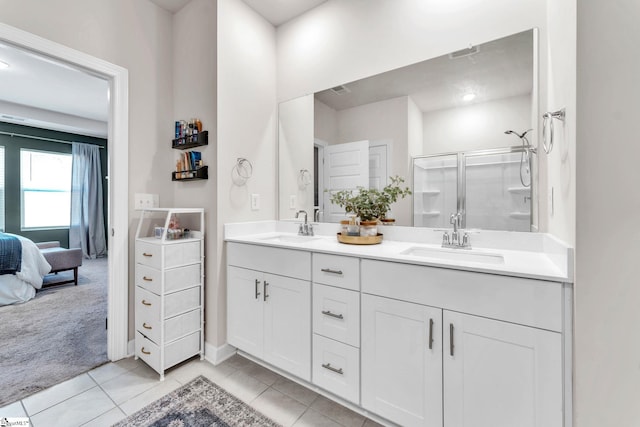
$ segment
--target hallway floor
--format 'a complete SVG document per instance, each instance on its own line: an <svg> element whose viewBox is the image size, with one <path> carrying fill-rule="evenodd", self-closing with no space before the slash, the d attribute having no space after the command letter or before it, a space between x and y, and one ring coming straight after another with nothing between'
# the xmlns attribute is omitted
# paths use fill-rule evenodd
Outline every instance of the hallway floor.
<svg viewBox="0 0 640 427"><path fill-rule="evenodd" d="M168 371L163 382L159 382L159 375L141 361L130 358L101 366L93 370L0 409L0 418L23 417L29 416L34 427L110 426L190 381L199 375L203 375L283 426L362 427L374 427L378 424L322 396L240 356L234 356L217 366L195 359Z"/></svg>

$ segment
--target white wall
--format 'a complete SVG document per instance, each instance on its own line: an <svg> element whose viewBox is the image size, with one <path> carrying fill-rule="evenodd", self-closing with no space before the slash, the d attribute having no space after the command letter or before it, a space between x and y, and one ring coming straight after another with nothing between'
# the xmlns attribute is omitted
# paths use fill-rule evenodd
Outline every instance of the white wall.
<svg viewBox="0 0 640 427"><path fill-rule="evenodd" d="M635 189L640 180L638 136L640 132L640 84L640 58L638 54L640 3L636 0L620 0L612 3L595 0L580 0L577 4L577 109L568 109L567 114L577 118L576 161L574 167L577 174L575 328L575 377L576 381L575 410L577 427L624 426L640 426L640 342L638 338L640 290L638 279L640 275L640 233L637 225L640 208L640 193ZM561 160L564 150L562 144L555 156Z"/></svg>
<svg viewBox="0 0 640 427"><path fill-rule="evenodd" d="M163 124L168 134L167 141L163 145L166 154L174 162L184 151L171 149L168 140L172 138L174 122L181 119L199 118L203 124L203 130L207 130L209 145L192 149L201 152L204 163L208 166L209 180L173 182L168 186L173 190L174 207L205 207L205 307L218 307L217 257L218 241L220 237L217 233L217 189L216 181L217 158L216 154L217 118L217 70L216 49L217 27L217 8L215 3L208 0L192 0L173 16L173 107L172 120ZM205 325L216 325L217 310L205 309ZM206 327L205 332L205 340L215 342L217 338L215 327Z"/></svg>
<svg viewBox="0 0 640 427"><path fill-rule="evenodd" d="M207 310L214 311L218 322L208 324L207 336L212 345L222 345L226 339L226 272L221 240L223 224L229 222L252 221L276 218L277 190L276 175L276 45L275 28L240 0L218 0L218 35L217 44L218 62L217 89L218 134L217 138L218 156L217 162L218 234L217 272L208 271L207 275L218 274L218 286L207 290L216 294L217 304L208 306ZM243 186L235 185L231 177L238 157L247 158L253 164L253 175ZM252 193L259 194L261 203L260 210L252 211L250 207L250 197Z"/></svg>
<svg viewBox="0 0 640 427"><path fill-rule="evenodd" d="M531 98L528 94L523 96L513 97L461 107L427 112L423 114L424 136L423 154L433 154L507 147L521 144L520 139L514 135L505 135L504 131L513 130L519 133L531 128Z"/></svg>
<svg viewBox="0 0 640 427"><path fill-rule="evenodd" d="M280 103L278 107L278 162L279 197L280 203L278 216L282 219L292 219L299 210L306 210L310 222L313 218L314 208L314 185L313 181L314 167L314 95L307 95L286 102ZM308 171L306 178L300 176L301 169ZM295 197L296 202L291 206L291 196ZM305 179L310 179L308 185L304 185Z"/></svg>
<svg viewBox="0 0 640 427"><path fill-rule="evenodd" d="M337 111L318 100L314 98L314 110L313 114L314 118L314 137L331 144L335 144L338 139L338 134Z"/></svg>
<svg viewBox="0 0 640 427"><path fill-rule="evenodd" d="M375 141L380 140L392 140L391 170L387 173L391 176L398 175L404 178L407 184L410 182L410 160L408 154L408 134L409 128L408 97L405 96L372 103L337 111L338 131L338 143L344 143L363 140ZM406 198L395 203L392 207L393 215L398 225L412 225L411 203L410 198Z"/></svg>
<svg viewBox="0 0 640 427"><path fill-rule="evenodd" d="M170 14L147 0L136 1L124 0L101 1L61 0L43 2L36 0L0 0L0 20L4 23L89 54L128 69L129 77L129 247L129 282L133 284L133 246L137 214L133 209L133 193L155 193L160 195L161 205L168 206L173 202L173 194L168 184L172 168L171 161L166 152L171 136L172 104L171 41L172 27ZM130 304L129 318L133 318L133 304ZM133 286L130 286L130 303L133 298ZM133 321L128 332L133 336Z"/></svg>

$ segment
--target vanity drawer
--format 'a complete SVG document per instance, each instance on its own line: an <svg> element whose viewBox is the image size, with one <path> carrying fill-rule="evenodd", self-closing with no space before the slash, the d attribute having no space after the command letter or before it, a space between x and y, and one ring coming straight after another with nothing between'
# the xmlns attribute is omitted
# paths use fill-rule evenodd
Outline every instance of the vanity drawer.
<svg viewBox="0 0 640 427"><path fill-rule="evenodd" d="M199 285L201 278L201 265L199 263L182 267L173 268L164 271L164 292L170 292L187 287ZM162 280L163 276L162 271L148 266L138 264L136 267L136 285L140 286L156 294L161 294Z"/></svg>
<svg viewBox="0 0 640 427"><path fill-rule="evenodd" d="M349 290L313 283L313 332L318 334L350 345L356 347L360 347L360 293L355 291Z"/></svg>
<svg viewBox="0 0 640 427"><path fill-rule="evenodd" d="M336 395L354 403L359 404L360 398L360 374L359 349L350 346L318 335L314 333L313 340L313 358L312 379L314 384Z"/></svg>
<svg viewBox="0 0 640 427"><path fill-rule="evenodd" d="M159 243L137 240L135 247L135 263L145 265L160 270L180 266L202 262L201 245L201 241L191 241L161 245Z"/></svg>
<svg viewBox="0 0 640 427"><path fill-rule="evenodd" d="M200 307L200 286L191 288L169 294L164 297L164 319L170 318L177 315ZM147 319L157 319L158 323L161 319L161 297L138 286L136 289L136 315L144 316Z"/></svg>
<svg viewBox="0 0 640 427"><path fill-rule="evenodd" d="M362 260L362 292L394 299L442 308L544 329L561 332L563 319L562 310L562 283L482 273L372 260Z"/></svg>
<svg viewBox="0 0 640 427"><path fill-rule="evenodd" d="M311 273L311 254L305 251L271 247L249 244L245 244L229 242L227 245L227 259L228 265L295 278L310 281Z"/></svg>
<svg viewBox="0 0 640 427"><path fill-rule="evenodd" d="M313 270L312 277L314 283L319 283L349 289L356 290L360 290L359 277L359 260L358 258L324 254L313 254Z"/></svg>

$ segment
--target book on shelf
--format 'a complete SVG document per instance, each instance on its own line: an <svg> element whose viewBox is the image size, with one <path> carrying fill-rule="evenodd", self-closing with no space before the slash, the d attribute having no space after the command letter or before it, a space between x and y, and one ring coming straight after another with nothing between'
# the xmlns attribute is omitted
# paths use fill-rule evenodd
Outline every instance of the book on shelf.
<svg viewBox="0 0 640 427"><path fill-rule="evenodd" d="M188 152L181 153L180 157L176 163L176 171L179 172L183 171L196 170L203 166L201 152L197 151L186 151Z"/></svg>

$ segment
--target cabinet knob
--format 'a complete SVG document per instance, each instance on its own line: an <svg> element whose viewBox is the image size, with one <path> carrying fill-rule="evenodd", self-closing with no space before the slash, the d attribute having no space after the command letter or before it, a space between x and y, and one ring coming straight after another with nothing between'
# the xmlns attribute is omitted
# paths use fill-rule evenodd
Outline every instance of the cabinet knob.
<svg viewBox="0 0 640 427"><path fill-rule="evenodd" d="M340 270L336 270L328 268L322 268L321 271L324 272L339 275L343 275L343 272Z"/></svg>
<svg viewBox="0 0 640 427"><path fill-rule="evenodd" d="M147 306L151 306L152 304L143 299L142 301L141 301L143 305Z"/></svg>
<svg viewBox="0 0 640 427"><path fill-rule="evenodd" d="M142 347L141 352L146 355L150 355L152 353L149 351L145 351L145 349L146 348Z"/></svg>
<svg viewBox="0 0 640 427"><path fill-rule="evenodd" d="M144 252L142 255L146 257L151 257L154 255L152 254L151 254Z"/></svg>
<svg viewBox="0 0 640 427"><path fill-rule="evenodd" d="M146 323L147 322L143 323L143 328L150 330L152 329L152 326L146 324Z"/></svg>
<svg viewBox="0 0 640 427"><path fill-rule="evenodd" d="M146 281L150 282L154 280L151 278L149 278L145 276L143 276L143 280Z"/></svg>

